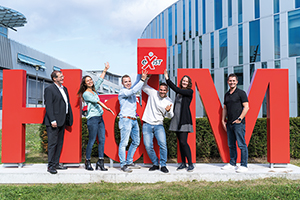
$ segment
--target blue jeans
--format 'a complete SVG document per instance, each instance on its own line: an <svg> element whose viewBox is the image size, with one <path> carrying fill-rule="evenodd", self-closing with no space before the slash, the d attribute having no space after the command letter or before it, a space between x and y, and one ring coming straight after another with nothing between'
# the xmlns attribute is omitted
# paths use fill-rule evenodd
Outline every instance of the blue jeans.
<svg viewBox="0 0 300 200"><path fill-rule="evenodd" d="M160 148L160 165L161 167L166 166L167 158L167 150L166 137L165 130L163 126L164 125L152 125L145 122L143 124L143 139L146 150L153 164L158 166L158 159L155 152L153 148L153 139L154 135Z"/></svg>
<svg viewBox="0 0 300 200"><path fill-rule="evenodd" d="M91 157L92 148L96 139L97 135L98 137L99 142L98 147L98 155L101 159L102 158L104 157L104 153L105 135L105 127L104 122L102 116L94 116L96 117L91 117L91 118L87 120L87 125L89 133L89 138L88 143L86 149L86 159L90 159Z"/></svg>
<svg viewBox="0 0 300 200"><path fill-rule="evenodd" d="M245 124L240 123L236 123L234 124L227 124L227 129L228 143L230 155L230 164L234 166L236 166L237 155L236 142L236 140L241 151L241 166L247 167L248 153L248 149L245 140Z"/></svg>
<svg viewBox="0 0 300 200"><path fill-rule="evenodd" d="M140 143L139 126L137 120L134 120L126 118L120 118L119 122L119 126L121 137L119 147L119 155L120 163L121 167L122 167L127 164L131 164L133 161L133 157L136 150ZM128 151L127 158L128 159L125 159L126 155L126 148L128 144L129 140L129 137L131 137L132 141Z"/></svg>

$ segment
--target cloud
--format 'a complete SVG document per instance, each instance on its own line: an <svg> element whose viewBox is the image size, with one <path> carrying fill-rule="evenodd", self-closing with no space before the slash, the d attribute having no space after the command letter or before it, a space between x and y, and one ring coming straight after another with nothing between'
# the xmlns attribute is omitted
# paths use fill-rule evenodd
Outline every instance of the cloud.
<svg viewBox="0 0 300 200"><path fill-rule="evenodd" d="M103 63L109 61L115 66L119 67L117 71L121 74L130 69L136 71L135 67L136 63L136 44L137 40L141 35L144 29L150 22L155 17L161 12L177 0L83 0L54 0L50 1L46 0L1 0L1 5L5 7L11 8L24 14L28 22L24 28L18 28L18 32L14 32L10 31L9 37L19 42L59 59L63 59L65 62L84 69L88 66L89 69L99 67L99 63Z"/></svg>

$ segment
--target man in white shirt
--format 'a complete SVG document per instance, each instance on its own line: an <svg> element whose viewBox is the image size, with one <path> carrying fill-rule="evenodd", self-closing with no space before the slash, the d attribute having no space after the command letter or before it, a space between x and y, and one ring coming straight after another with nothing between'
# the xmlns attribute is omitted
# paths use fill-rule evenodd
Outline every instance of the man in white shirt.
<svg viewBox="0 0 300 200"><path fill-rule="evenodd" d="M51 78L54 83L45 88L44 97L45 101L45 105L46 111L43 123L46 125L47 132L48 138L48 167L47 171L52 174L56 174L58 170L68 169L59 163L64 138L65 126L72 126L73 122L73 117L69 97L67 88L62 85L64 81L64 77L61 71L53 71L51 74Z"/></svg>
<svg viewBox="0 0 300 200"><path fill-rule="evenodd" d="M148 99L146 107L142 118L143 122L143 139L145 147L150 158L153 164L149 171L159 170L159 164L160 164L162 172L167 173L170 171L166 168L167 156L167 151L166 136L163 124L164 117L172 118L174 114L173 112L172 101L167 95L168 91L168 87L166 83L161 83L158 91L152 88L148 85L146 81L142 89L148 95ZM153 148L153 137L155 137L157 141L160 148L160 163L158 163L158 159L155 152Z"/></svg>

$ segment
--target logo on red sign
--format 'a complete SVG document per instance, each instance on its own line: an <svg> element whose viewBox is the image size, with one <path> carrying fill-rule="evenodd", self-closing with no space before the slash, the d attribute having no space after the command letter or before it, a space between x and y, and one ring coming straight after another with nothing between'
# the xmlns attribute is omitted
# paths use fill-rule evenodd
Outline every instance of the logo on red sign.
<svg viewBox="0 0 300 200"><path fill-rule="evenodd" d="M150 70L155 70L155 66L160 66L163 61L163 59L157 59L157 57L153 52L149 52L148 56L144 56L144 58L141 62L141 63L143 66L142 65L142 69L145 70L148 68L150 68Z"/></svg>

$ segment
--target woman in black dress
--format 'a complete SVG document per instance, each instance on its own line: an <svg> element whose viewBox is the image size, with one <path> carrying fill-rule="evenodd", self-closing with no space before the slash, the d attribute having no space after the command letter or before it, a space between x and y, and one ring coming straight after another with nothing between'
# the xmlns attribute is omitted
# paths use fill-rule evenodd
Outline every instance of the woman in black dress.
<svg viewBox="0 0 300 200"><path fill-rule="evenodd" d="M188 133L193 131L192 119L190 109L189 107L193 97L192 82L190 77L185 75L180 82L180 87L178 87L170 80L168 74L166 69L164 73L166 81L169 86L172 90L176 92L176 97L174 105L174 116L171 121L169 131L175 131L180 144L180 150L182 162L177 169L178 170L187 168L187 172L192 172L194 168L191 157L191 151L188 143L187 142ZM188 161L188 168L186 162L186 158Z"/></svg>

